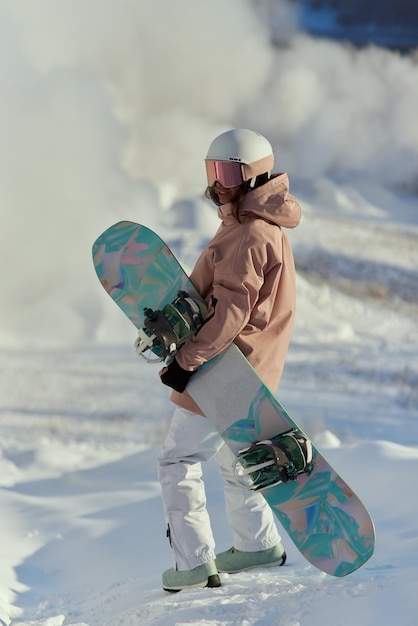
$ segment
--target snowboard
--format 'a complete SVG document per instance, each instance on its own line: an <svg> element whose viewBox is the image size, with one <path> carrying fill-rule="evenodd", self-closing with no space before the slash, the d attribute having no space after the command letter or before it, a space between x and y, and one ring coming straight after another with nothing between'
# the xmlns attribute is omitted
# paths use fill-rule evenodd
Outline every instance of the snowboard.
<svg viewBox="0 0 418 626"><path fill-rule="evenodd" d="M220 355L205 364L192 376L187 387L189 393L235 454L237 480L249 488L258 489L297 548L310 563L325 573L339 577L347 575L362 566L373 555L375 540L373 521L360 499L329 463L262 380L236 346L232 344ZM145 338L153 333L150 311L160 311L175 301L179 293L186 294L205 309L205 303L165 242L149 228L132 222L122 221L108 228L93 244L93 261L98 278L108 294ZM305 442L303 453L309 447L310 456L301 454L301 441ZM276 466L271 460L271 450L276 456ZM158 348L151 347L151 351L160 356Z"/></svg>

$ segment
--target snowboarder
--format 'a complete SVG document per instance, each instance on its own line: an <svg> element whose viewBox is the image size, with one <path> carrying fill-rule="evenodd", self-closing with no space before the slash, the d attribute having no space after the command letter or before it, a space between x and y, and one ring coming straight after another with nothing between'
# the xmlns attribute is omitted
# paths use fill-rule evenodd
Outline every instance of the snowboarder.
<svg viewBox="0 0 418 626"><path fill-rule="evenodd" d="M175 566L163 573L163 588L172 591L193 587L216 587L220 585L219 572L237 572L260 566L284 565L286 556L271 510L260 493L245 490L236 483L232 471L233 455L219 434L211 426L185 389L190 378L198 367L221 352L234 341L269 387L276 390L281 376L293 326L295 306L295 274L292 250L284 228L295 228L300 220L300 204L290 193L287 173L273 174L274 157L271 143L257 132L245 129L234 129L221 134L211 143L205 160L208 184L206 195L217 205L221 225L213 238L200 255L191 276L192 281L209 306L209 312L204 324L195 337L188 340L171 363L160 371L161 381L173 389L171 400L176 406L168 434L159 456L159 474L169 537ZM217 555L206 503L201 463L216 456L225 482L226 511L233 533L234 547Z"/></svg>

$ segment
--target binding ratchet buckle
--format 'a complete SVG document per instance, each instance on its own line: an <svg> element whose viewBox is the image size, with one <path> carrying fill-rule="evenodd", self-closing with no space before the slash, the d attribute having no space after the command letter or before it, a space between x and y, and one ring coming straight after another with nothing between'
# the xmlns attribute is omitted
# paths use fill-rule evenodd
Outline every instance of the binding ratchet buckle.
<svg viewBox="0 0 418 626"><path fill-rule="evenodd" d="M138 330L138 338L135 343L136 351L148 361L158 362L175 355L179 348L185 341L196 333L202 325L207 312L207 307L203 301L198 302L189 296L187 292L180 290L176 299L171 303L166 304L161 310L153 310L149 308L144 309L145 316L144 327Z"/></svg>
<svg viewBox="0 0 418 626"><path fill-rule="evenodd" d="M306 437L295 429L268 440L257 442L239 452L233 467L236 480L241 486L257 491L282 483L297 480L298 475L302 473L310 474L313 470L312 453L312 444Z"/></svg>

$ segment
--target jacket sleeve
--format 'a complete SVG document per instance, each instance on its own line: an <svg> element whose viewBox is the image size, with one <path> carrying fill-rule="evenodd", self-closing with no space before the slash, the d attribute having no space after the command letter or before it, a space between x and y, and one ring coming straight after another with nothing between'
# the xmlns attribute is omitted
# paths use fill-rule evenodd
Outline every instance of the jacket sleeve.
<svg viewBox="0 0 418 626"><path fill-rule="evenodd" d="M264 269L267 262L267 251L265 245L254 244L248 236L248 228L243 226L241 236L237 240L233 253L225 255L215 262L213 284L213 298L215 302L214 308L210 311L206 321L196 336L190 339L181 349L176 357L179 364L184 370L193 370L220 353L229 346L248 323L264 279Z"/></svg>

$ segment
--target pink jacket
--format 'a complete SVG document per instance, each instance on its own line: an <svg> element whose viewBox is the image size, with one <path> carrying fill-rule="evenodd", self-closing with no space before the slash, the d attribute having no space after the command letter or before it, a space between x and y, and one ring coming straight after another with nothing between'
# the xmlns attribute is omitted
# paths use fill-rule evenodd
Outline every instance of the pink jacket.
<svg viewBox="0 0 418 626"><path fill-rule="evenodd" d="M289 239L281 227L294 228L299 224L301 212L297 199L289 193L289 183L287 173L282 173L271 178L267 183L245 195L240 210L241 224L231 215L231 205L219 206L219 216L222 222L214 237L202 252L190 277L197 289L210 305L207 321L195 337L191 338L180 350L176 358L180 366L187 370L193 370L225 349L234 341L267 385L273 390L277 388L284 365L293 325L296 298L294 261ZM197 413L202 413L187 392L180 393L173 391L170 399L177 405Z"/></svg>

